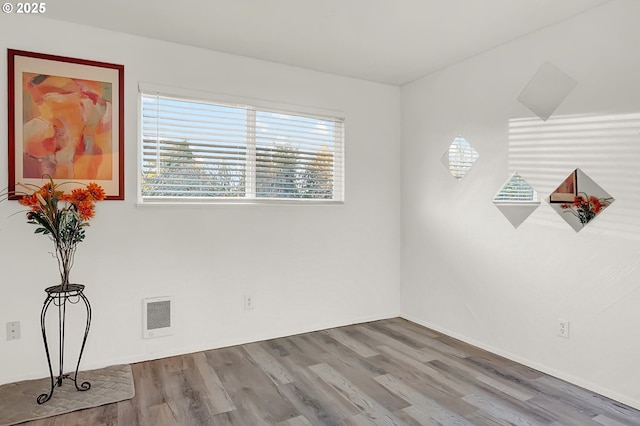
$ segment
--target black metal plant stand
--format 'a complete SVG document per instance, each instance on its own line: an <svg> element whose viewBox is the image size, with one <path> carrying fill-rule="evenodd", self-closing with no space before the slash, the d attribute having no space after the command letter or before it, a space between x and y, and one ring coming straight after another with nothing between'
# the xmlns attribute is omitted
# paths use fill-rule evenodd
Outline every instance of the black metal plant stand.
<svg viewBox="0 0 640 426"><path fill-rule="evenodd" d="M91 307L89 302L83 292L85 286L80 284L67 284L66 286L60 285L49 287L45 289L47 296L44 302L41 314L41 327L45 350L50 373L50 392L41 394L37 398L37 403L41 404L45 403L52 397L55 387L60 387L64 379L68 379L73 381L78 391L86 391L91 388L91 384L87 381L78 384L78 371L88 335L91 322ZM81 300L85 304L87 317L85 331L76 366L75 374L72 376L64 373L65 324L67 303L72 304L78 304ZM48 308L53 303L58 309L59 353L59 372L58 376L54 377L47 337L45 320Z"/></svg>

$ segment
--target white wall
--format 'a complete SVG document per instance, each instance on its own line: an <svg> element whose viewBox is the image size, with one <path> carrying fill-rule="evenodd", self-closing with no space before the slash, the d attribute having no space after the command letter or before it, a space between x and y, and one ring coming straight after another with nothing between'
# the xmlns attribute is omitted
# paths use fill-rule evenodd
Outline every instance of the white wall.
<svg viewBox="0 0 640 426"><path fill-rule="evenodd" d="M402 313L405 317L640 408L640 370L636 364L640 358L640 253L640 192L640 126L637 119L640 108L640 59L638 53L640 1L617 0L563 23L548 28L409 84L402 89L403 137ZM615 203L578 234L544 203L516 230L490 201L509 176L517 156L525 170L517 170L545 197L577 166L617 199ZM536 117L515 99L541 64L549 60L579 83L552 118L570 116L582 123L569 135L548 135L548 139L558 141L524 152L509 148L509 119ZM439 161L457 133L465 137L480 153L479 161L463 181L455 181ZM624 115L613 127L589 129L589 122ZM570 320L570 339L557 338L558 318ZM625 117L636 112L635 121Z"/></svg>
<svg viewBox="0 0 640 426"><path fill-rule="evenodd" d="M82 368L149 359L399 315L400 249L400 90L395 87L371 83L50 20L6 14L0 18L0 49L11 48L123 64L125 68L125 111L126 201L105 201L97 206L97 215L78 250L71 280L88 285L86 292L92 303L94 318ZM346 114L346 204L334 206L288 206L136 207L137 141L137 85L139 81L342 111ZM3 332L0 342L0 383L48 374L40 335L39 318L45 287L57 283L57 268L48 239L35 235L22 215L8 216L20 209L16 202L0 202L0 322ZM166 295L174 296L174 336L149 340L142 340L142 298ZM4 324L9 321L22 321L22 340L7 342L4 337ZM243 311L244 294L254 296L255 310ZM0 81L6 81L6 54L0 56ZM0 120L1 145L6 144L6 120ZM7 117L5 96L1 98L0 117ZM0 149L0 164L7 165L6 148ZM6 171L0 174L0 187L7 187ZM67 332L71 344L78 341Z"/></svg>

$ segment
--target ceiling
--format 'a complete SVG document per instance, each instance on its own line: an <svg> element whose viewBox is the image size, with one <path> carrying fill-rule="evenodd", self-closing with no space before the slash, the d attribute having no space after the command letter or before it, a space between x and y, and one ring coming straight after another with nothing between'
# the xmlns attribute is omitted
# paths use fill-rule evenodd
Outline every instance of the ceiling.
<svg viewBox="0 0 640 426"><path fill-rule="evenodd" d="M61 0L47 4L46 17L128 33L330 73L395 85L401 85L553 24L560 22L612 0L171 0Z"/></svg>

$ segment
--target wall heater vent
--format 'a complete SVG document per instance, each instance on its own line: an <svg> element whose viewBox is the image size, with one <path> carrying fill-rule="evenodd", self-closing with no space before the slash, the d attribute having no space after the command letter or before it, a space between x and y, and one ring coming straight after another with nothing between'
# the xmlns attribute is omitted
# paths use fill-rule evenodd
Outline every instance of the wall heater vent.
<svg viewBox="0 0 640 426"><path fill-rule="evenodd" d="M159 297L155 298L143 299L143 338L150 338L171 335L173 331L172 328L172 314L171 316L172 301L172 297Z"/></svg>

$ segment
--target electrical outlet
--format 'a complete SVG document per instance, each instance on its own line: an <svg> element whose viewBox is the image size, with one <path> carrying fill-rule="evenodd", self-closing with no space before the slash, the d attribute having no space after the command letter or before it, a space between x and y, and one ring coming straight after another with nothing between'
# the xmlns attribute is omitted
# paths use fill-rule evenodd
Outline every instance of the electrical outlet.
<svg viewBox="0 0 640 426"><path fill-rule="evenodd" d="M559 319L558 327L558 336L568 339L569 337L569 321L564 319Z"/></svg>
<svg viewBox="0 0 640 426"><path fill-rule="evenodd" d="M254 309L254 299L253 297L249 295L245 295L244 298L244 309L246 310L250 310Z"/></svg>
<svg viewBox="0 0 640 426"><path fill-rule="evenodd" d="M20 339L21 335L21 331L20 322L18 321L13 321L15 322L10 322L6 323L6 332L7 340L16 340Z"/></svg>

